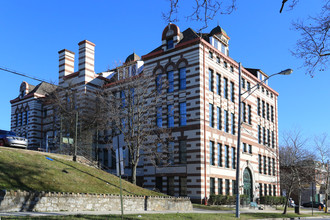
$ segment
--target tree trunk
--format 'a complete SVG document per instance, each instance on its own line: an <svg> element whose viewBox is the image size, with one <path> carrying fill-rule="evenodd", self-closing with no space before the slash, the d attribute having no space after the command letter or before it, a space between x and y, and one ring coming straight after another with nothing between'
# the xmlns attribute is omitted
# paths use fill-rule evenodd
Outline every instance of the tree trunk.
<svg viewBox="0 0 330 220"><path fill-rule="evenodd" d="M287 212L288 201L291 195L291 187L287 195L285 205L284 210L282 214L286 214Z"/></svg>
<svg viewBox="0 0 330 220"><path fill-rule="evenodd" d="M136 185L136 175L137 163L133 163L135 164L132 163L132 167L131 177L132 183Z"/></svg>

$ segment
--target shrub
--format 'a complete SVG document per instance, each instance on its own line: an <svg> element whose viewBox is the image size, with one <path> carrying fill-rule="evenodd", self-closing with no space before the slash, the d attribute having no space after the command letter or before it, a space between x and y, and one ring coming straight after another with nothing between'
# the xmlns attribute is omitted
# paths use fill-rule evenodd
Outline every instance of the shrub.
<svg viewBox="0 0 330 220"><path fill-rule="evenodd" d="M285 203L285 197L281 196L264 196L260 198L260 203L266 205L280 205Z"/></svg>

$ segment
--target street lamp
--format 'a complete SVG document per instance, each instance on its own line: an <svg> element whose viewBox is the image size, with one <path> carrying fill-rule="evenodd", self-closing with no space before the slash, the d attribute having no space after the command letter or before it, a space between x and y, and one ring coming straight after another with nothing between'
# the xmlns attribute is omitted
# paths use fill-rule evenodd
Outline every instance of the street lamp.
<svg viewBox="0 0 330 220"><path fill-rule="evenodd" d="M241 101L242 95L243 95L248 92L249 93L247 97L245 97L243 101L247 99L256 89L256 87L262 84L271 77L275 75L289 75L294 71L291 69L287 69L282 71L278 73L273 74L267 77L263 80L259 82L251 88L250 88L246 91L243 93L241 93L241 63L239 63L239 100L238 105L239 103L238 112L238 124L237 145L237 154L236 175L236 218L240 218L240 197L239 188L240 168L240 149L241 129L241 113L242 99Z"/></svg>

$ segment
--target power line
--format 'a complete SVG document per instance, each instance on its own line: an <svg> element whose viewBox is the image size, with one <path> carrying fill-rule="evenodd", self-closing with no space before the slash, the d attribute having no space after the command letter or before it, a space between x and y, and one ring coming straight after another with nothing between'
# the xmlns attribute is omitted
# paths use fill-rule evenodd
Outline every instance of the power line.
<svg viewBox="0 0 330 220"><path fill-rule="evenodd" d="M39 78L27 75L28 74L21 73L17 71L9 69L10 68L2 67L0 65L0 70L15 74L21 76L26 77L37 81L44 82L48 82L45 80L39 79Z"/></svg>

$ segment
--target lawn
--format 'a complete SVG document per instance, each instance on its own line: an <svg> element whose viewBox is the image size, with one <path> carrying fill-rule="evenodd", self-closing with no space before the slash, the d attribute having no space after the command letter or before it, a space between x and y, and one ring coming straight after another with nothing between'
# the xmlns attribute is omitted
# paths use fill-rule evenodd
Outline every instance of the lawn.
<svg viewBox="0 0 330 220"><path fill-rule="evenodd" d="M39 191L52 192L90 193L107 194L120 194L119 178L99 169L76 162L72 161L71 157L62 155L49 154L26 150L0 147L0 189L13 190ZM123 195L148 195L152 196L163 195L137 186L123 180Z"/></svg>
<svg viewBox="0 0 330 220"><path fill-rule="evenodd" d="M129 220L139 220L144 219L149 220L163 219L167 220L180 219L195 220L193 219L200 220L232 220L236 219L234 214L213 214L208 213L204 214L194 213L177 213L175 214L138 214L124 215L124 219ZM38 219L55 219L78 220L89 220L94 219L98 220L105 219L121 219L121 215L77 215L73 216L56 216L44 217L46 216L38 217L1 217L1 219L29 219L33 220ZM303 217L307 217L312 215L299 215L291 213L292 214L283 215L279 213L249 213L247 214L241 214L241 219L245 220L250 219L278 218L286 218Z"/></svg>

